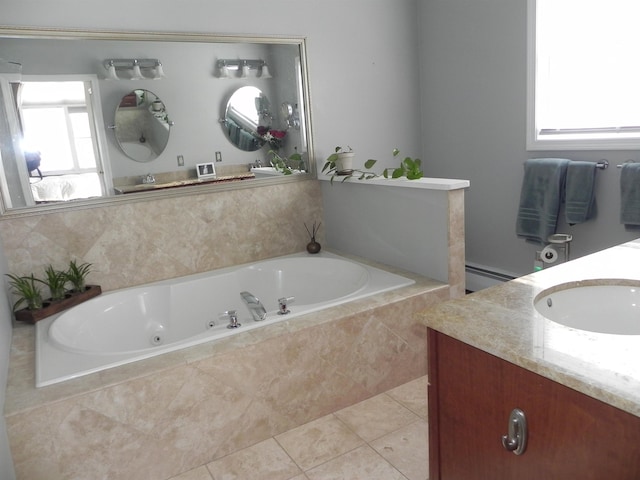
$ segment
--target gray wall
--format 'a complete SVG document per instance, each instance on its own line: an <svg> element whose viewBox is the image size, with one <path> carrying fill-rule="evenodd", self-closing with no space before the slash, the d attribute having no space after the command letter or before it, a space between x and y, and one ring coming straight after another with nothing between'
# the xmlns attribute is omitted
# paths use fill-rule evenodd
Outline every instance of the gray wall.
<svg viewBox="0 0 640 480"><path fill-rule="evenodd" d="M6 25L17 25L157 31L270 34L305 36L308 40L309 67L315 147L319 165L337 144L349 144L356 149L360 164L372 157L381 159L380 167L393 164L390 153L395 146L408 155L418 156L420 147L420 123L416 0L324 0L320 1L274 0L268 3L258 0L189 0L181 1L155 0L92 2L89 8L75 0L23 0L19 1L0 0L1 22ZM7 306L0 303L0 407L4 400L11 328ZM0 421L0 478L9 480L13 478L3 421ZM4 254L0 245L0 260Z"/></svg>
<svg viewBox="0 0 640 480"><path fill-rule="evenodd" d="M515 224L525 159L540 157L561 157L576 160L591 160L608 159L614 168L598 172L596 191L598 212L596 220L571 227L561 223L557 231L573 234L572 253L574 258L638 237L639 233L627 232L619 222L619 170L614 166L628 159L640 159L638 152L526 152L525 147L526 79L526 0L420 0L419 5L422 109L423 113L423 152L428 176L470 179L471 187L466 196L466 261L517 274L531 273L536 248L515 236Z"/></svg>

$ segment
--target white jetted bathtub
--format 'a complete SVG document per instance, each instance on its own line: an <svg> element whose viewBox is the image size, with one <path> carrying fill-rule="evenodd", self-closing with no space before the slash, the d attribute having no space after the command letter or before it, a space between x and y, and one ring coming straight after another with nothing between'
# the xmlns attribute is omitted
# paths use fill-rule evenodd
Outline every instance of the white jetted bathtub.
<svg viewBox="0 0 640 480"><path fill-rule="evenodd" d="M120 365L232 335L386 291L413 284L413 280L325 252L312 256L305 252L267 260L105 293L82 304L37 323L36 364L36 386L41 387ZM266 311L265 320L255 321L240 292L249 292L260 300ZM285 309L280 305L279 299L287 299ZM229 329L234 320L241 326ZM290 310L285 314L280 314L280 310Z"/></svg>

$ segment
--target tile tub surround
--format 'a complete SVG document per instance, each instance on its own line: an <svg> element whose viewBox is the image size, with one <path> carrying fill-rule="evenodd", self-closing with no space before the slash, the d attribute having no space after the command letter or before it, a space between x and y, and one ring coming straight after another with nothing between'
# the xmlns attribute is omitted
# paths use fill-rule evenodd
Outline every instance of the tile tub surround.
<svg viewBox="0 0 640 480"><path fill-rule="evenodd" d="M625 279L640 280L640 240L635 240L472 294L464 298L440 304L416 315L425 325L477 348L632 414L640 417L640 335L609 335L569 329L545 319L534 310L533 301L540 292L559 284L589 279Z"/></svg>
<svg viewBox="0 0 640 480"><path fill-rule="evenodd" d="M14 333L5 408L5 415L11 448L18 477L33 480L104 478L115 479L162 479L185 472L418 378L426 374L426 328L415 320L414 313L449 298L449 286L394 269L388 269L417 280L414 285L312 314L290 322L286 321L225 339L127 365L41 389L34 389L33 328L18 326Z"/></svg>
<svg viewBox="0 0 640 480"><path fill-rule="evenodd" d="M0 220L0 235L9 264L9 271L19 275L40 272L49 264L62 268L72 259L93 264L89 282L102 286L103 291L108 291L298 252L304 250L309 238L302 222L310 223L323 219L321 192L317 179L283 184L149 200L15 218L11 217ZM320 229L318 242L324 243L324 229Z"/></svg>
<svg viewBox="0 0 640 480"><path fill-rule="evenodd" d="M256 479L265 480L329 480L342 479L425 480L428 471L427 412L427 377L425 376L269 439L172 478L169 480L213 480L217 479L236 480Z"/></svg>

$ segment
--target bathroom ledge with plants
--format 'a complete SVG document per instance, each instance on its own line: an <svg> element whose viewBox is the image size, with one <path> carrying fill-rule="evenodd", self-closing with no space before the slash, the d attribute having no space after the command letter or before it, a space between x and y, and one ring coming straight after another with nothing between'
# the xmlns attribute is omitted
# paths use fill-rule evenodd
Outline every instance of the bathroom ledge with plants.
<svg viewBox="0 0 640 480"><path fill-rule="evenodd" d="M469 180L459 179L435 178L422 178L414 180L409 180L405 178L390 179L382 178L378 178L360 181L356 179L352 178L343 183L354 183L366 185L389 186L407 188L415 188L433 190L441 190L446 191L464 189L469 188L470 184ZM327 175L319 175L319 179L325 181L331 181L331 177ZM333 180L334 183L341 183L339 177Z"/></svg>
<svg viewBox="0 0 640 480"><path fill-rule="evenodd" d="M365 161L363 169L353 168L353 159L355 155L352 148L337 146L334 151L327 158L318 176L319 180L328 181L332 183L358 183L374 185L449 191L468 188L470 184L469 180L441 178L430 178L424 177L421 159L408 157L401 158L399 149L392 150L393 157L400 159L397 167L387 167L380 172L373 170L378 160L372 159Z"/></svg>
<svg viewBox="0 0 640 480"><path fill-rule="evenodd" d="M50 264L45 269L43 278L38 278L32 273L28 275L20 276L13 274L7 274L8 282L15 299L13 310L16 320L28 323L35 324L36 322L86 301L101 294L101 286L87 284L87 277L91 270L91 264L87 263L78 264L73 259L66 270L57 270ZM44 298L43 287L49 292L49 297Z"/></svg>

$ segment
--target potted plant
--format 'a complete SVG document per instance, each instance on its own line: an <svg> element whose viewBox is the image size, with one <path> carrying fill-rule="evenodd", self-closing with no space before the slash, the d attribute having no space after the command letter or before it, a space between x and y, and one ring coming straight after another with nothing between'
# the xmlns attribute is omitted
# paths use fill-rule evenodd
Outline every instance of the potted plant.
<svg viewBox="0 0 640 480"><path fill-rule="evenodd" d="M282 175L292 175L296 171L302 171L303 162L302 155L296 152L286 157L281 156L276 150L270 150L268 153L272 156L270 163L275 170L284 174Z"/></svg>
<svg viewBox="0 0 640 480"><path fill-rule="evenodd" d="M341 170L342 166L338 162L341 147L336 147L336 151L328 157L322 169L323 172L331 176L331 183L335 176L343 176L343 182L357 175L359 180L376 178L381 175L370 170L378 161L374 159L370 159L365 162L364 167L366 170L355 169L347 170ZM421 167L421 160L409 157L405 157L396 168L387 167L383 170L382 175L385 178L398 178L405 177L410 180L422 178L423 174ZM400 152L396 147L392 152L393 157L397 157Z"/></svg>
<svg viewBox="0 0 640 480"><path fill-rule="evenodd" d="M91 263L78 264L71 260L68 271L57 271L50 265L45 268L46 280L38 279L32 273L28 276L19 276L11 274L6 274L10 279L8 283L12 289L19 297L13 306L16 320L34 324L38 321L81 303L101 294L101 287L97 285L86 285L86 278L91 269ZM47 285L52 297L43 302L39 284ZM73 285L73 290L67 292L65 288L68 282ZM26 302L26 308L17 309Z"/></svg>
<svg viewBox="0 0 640 480"><path fill-rule="evenodd" d="M13 290L18 295L18 299L13 306L13 311L17 311L22 304L26 303L26 310L37 310L43 308L43 302L41 292L37 283L42 283L42 281L36 278L31 274L28 276L21 276L21 277L11 274L6 274L10 279L9 284Z"/></svg>
<svg viewBox="0 0 640 480"><path fill-rule="evenodd" d="M348 175L353 173L353 159L355 154L350 146L344 147L336 146L333 153L327 158L326 162L329 163L334 170L334 175Z"/></svg>
<svg viewBox="0 0 640 480"><path fill-rule="evenodd" d="M67 272L65 273L67 281L71 283L73 287L73 292L81 293L85 291L87 286L86 282L86 278L91 270L92 264L88 263L83 263L78 265L75 260L71 260Z"/></svg>
<svg viewBox="0 0 640 480"><path fill-rule="evenodd" d="M66 272L55 270L52 265L48 265L45 270L46 280L39 280L48 287L50 292L52 301L61 300L65 298L66 291L67 277Z"/></svg>

